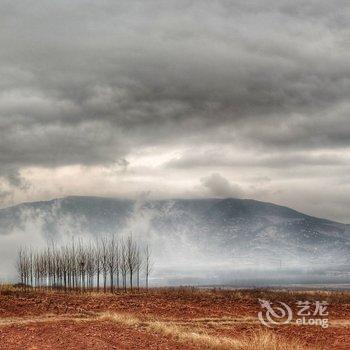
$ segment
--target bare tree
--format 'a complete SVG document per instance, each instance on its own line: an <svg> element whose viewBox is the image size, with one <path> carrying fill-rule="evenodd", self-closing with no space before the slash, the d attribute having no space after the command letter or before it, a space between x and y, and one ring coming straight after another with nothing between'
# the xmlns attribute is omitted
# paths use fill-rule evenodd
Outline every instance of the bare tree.
<svg viewBox="0 0 350 350"><path fill-rule="evenodd" d="M99 240L96 240L94 249L95 261L96 282L97 288L97 292L99 292L100 288L100 283L101 267L102 269L101 262L101 246Z"/></svg>
<svg viewBox="0 0 350 350"><path fill-rule="evenodd" d="M120 247L120 243L117 241L116 241L114 253L115 253L115 270L117 286L117 290L119 291L120 285L120 280L119 282L120 276L120 268L121 262Z"/></svg>
<svg viewBox="0 0 350 350"><path fill-rule="evenodd" d="M135 268L136 272L137 288L139 292L140 286L140 273L142 266L142 258L140 250L140 248L136 246L135 249Z"/></svg>
<svg viewBox="0 0 350 350"><path fill-rule="evenodd" d="M29 271L28 270L29 267L26 252L23 248L20 248L18 252L18 255L16 265L19 277L20 277L21 284L23 288L26 288L28 275Z"/></svg>
<svg viewBox="0 0 350 350"><path fill-rule="evenodd" d="M82 239L57 247L52 241L46 248L41 251L35 251L31 249L19 248L16 264L18 275L21 285L25 288L30 285L37 289L49 288L67 291L79 290L83 292L87 290L93 290L96 284L98 291L100 288L100 275L103 279L104 292L107 292L107 285L109 282L110 292L114 293L116 285L118 290L120 286L120 276L123 289L127 290L129 277L129 286L132 291L134 284L134 278L136 280L138 291L140 287L140 274L144 269L146 276L146 285L148 289L148 280L151 270L151 262L150 251L147 245L144 255L142 254L139 246L131 235L125 240L118 240L115 236L107 237L103 237L94 244L90 242L86 243Z"/></svg>
<svg viewBox="0 0 350 350"><path fill-rule="evenodd" d="M114 236L112 236L109 241L108 243L108 247L107 262L110 278L110 292L113 293L114 291L114 276L116 269L117 262L116 249L117 246L116 241Z"/></svg>
<svg viewBox="0 0 350 350"><path fill-rule="evenodd" d="M126 245L124 241L122 241L120 247L120 269L122 277L122 283L124 291L128 290L127 289L127 282L126 284L127 278L127 273L128 269L127 256Z"/></svg>
<svg viewBox="0 0 350 350"><path fill-rule="evenodd" d="M145 259L144 266L145 272L146 288L148 291L149 285L149 277L152 270L153 264L151 257L151 251L148 245L146 245L145 252L144 251Z"/></svg>
<svg viewBox="0 0 350 350"><path fill-rule="evenodd" d="M129 274L130 288L132 291L133 289L133 277L136 267L136 246L133 240L132 235L130 235L127 239L126 244L126 248L127 266Z"/></svg>
<svg viewBox="0 0 350 350"><path fill-rule="evenodd" d="M85 248L87 253L86 256L86 261L87 281L87 287L90 291L91 290L93 289L95 270L95 256L93 247L91 243L86 247Z"/></svg>
<svg viewBox="0 0 350 350"><path fill-rule="evenodd" d="M102 267L103 279L104 292L106 293L107 289L107 285L108 265L108 250L107 245L108 243L106 237L102 237L100 241L101 245L101 263Z"/></svg>

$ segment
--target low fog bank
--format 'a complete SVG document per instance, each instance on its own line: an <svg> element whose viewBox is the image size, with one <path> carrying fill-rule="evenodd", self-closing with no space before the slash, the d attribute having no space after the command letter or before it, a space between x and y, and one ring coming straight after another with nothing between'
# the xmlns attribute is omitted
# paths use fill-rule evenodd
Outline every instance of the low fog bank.
<svg viewBox="0 0 350 350"><path fill-rule="evenodd" d="M247 269L216 270L203 268L194 270L184 270L182 271L163 268L159 268L153 275L152 282L153 286L183 286L188 285L201 287L224 288L250 288L273 287L309 288L315 286L314 288L337 289L350 289L350 266L339 266L337 270L325 269L324 271L314 270L312 268L288 269L271 269L263 268L258 265L255 268Z"/></svg>

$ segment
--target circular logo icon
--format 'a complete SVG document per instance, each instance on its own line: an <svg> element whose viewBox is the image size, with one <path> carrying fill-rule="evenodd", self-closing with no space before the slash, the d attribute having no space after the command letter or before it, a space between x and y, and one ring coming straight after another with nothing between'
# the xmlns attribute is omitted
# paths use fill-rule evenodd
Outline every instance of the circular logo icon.
<svg viewBox="0 0 350 350"><path fill-rule="evenodd" d="M291 321L293 316L291 308L287 304L283 302L277 302L274 304L267 300L259 299L259 302L263 310L258 313L258 317L261 323L266 326L271 328L273 324L274 325L278 325L287 324Z"/></svg>

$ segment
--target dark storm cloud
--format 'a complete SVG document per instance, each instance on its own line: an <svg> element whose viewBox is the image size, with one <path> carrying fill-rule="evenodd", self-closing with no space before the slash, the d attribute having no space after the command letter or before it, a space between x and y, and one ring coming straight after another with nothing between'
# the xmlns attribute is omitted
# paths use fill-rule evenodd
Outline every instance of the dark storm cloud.
<svg viewBox="0 0 350 350"><path fill-rule="evenodd" d="M173 2L151 1L111 1L95 2L82 0L53 2L35 1L2 1L0 15L2 27L0 34L1 51L0 56L0 166L19 169L31 165L51 167L72 164L111 164L125 157L130 151L146 145L187 143L206 144L210 142L248 144L269 150L282 147L293 148L348 147L350 142L349 109L350 68L349 63L349 7L346 1L293 1L181 1Z"/></svg>

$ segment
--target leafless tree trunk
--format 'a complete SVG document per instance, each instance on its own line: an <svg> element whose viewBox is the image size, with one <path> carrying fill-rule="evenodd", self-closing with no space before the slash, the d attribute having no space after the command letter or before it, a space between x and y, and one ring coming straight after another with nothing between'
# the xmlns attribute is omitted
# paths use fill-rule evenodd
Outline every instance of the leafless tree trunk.
<svg viewBox="0 0 350 350"><path fill-rule="evenodd" d="M133 277L136 266L136 247L132 237L131 235L129 238L128 236L126 243L127 263L128 270L129 274L130 288L131 292L133 289Z"/></svg>
<svg viewBox="0 0 350 350"><path fill-rule="evenodd" d="M142 266L142 259L139 247L136 246L135 249L135 266L136 272L137 286L138 292L140 289L140 273Z"/></svg>
<svg viewBox="0 0 350 350"><path fill-rule="evenodd" d="M128 269L127 258L126 246L124 242L121 243L120 260L120 267L122 278L122 283L124 291L126 292L127 288L126 282L127 278L127 273Z"/></svg>
<svg viewBox="0 0 350 350"><path fill-rule="evenodd" d="M108 265L108 250L107 245L108 243L106 237L102 237L100 243L101 241L101 262L102 266L103 280L104 291L106 294L107 288L107 283Z"/></svg>
<svg viewBox="0 0 350 350"><path fill-rule="evenodd" d="M146 289L148 290L149 286L149 277L152 270L152 267L153 263L151 257L151 251L148 245L146 245L145 252L145 261L144 265L145 269Z"/></svg>
<svg viewBox="0 0 350 350"><path fill-rule="evenodd" d="M147 245L144 254L142 254L139 246L131 235L124 241L118 241L115 236L109 238L105 237L101 238L96 244L92 245L80 240L76 243L73 239L72 243L57 248L54 243L48 246L42 251L35 251L23 248L19 249L16 264L19 279L24 289L31 285L36 289L55 288L66 292L79 289L83 292L87 290L93 290L96 282L98 292L100 288L100 277L102 274L103 280L104 292L107 292L107 284L109 278L110 288L110 292L114 293L116 285L119 291L120 283L120 276L123 289L127 290L127 281L129 276L129 285L131 290L133 290L135 277L138 291L140 287L140 277L141 271L145 270L146 280L146 286L148 289L148 281L151 270L151 254ZM145 256L144 262L143 255Z"/></svg>
<svg viewBox="0 0 350 350"><path fill-rule="evenodd" d="M116 249L117 247L115 237L113 237L115 236L111 237L108 243L108 253L107 262L109 271L110 279L110 292L113 293L114 291L114 276L116 268Z"/></svg>
<svg viewBox="0 0 350 350"><path fill-rule="evenodd" d="M97 292L99 292L100 288L100 284L101 266L101 246L99 242L99 240L98 239L95 243L94 256L95 254L95 264L96 280Z"/></svg>

